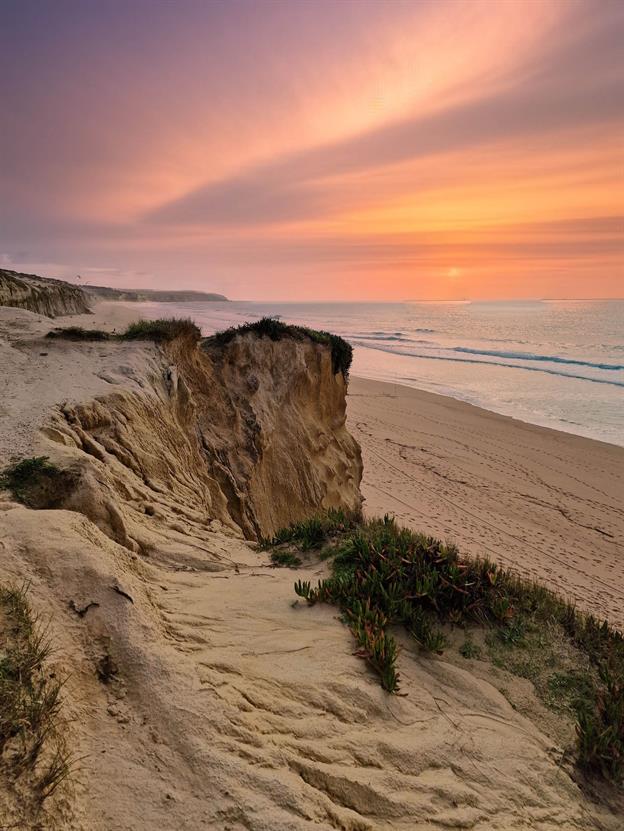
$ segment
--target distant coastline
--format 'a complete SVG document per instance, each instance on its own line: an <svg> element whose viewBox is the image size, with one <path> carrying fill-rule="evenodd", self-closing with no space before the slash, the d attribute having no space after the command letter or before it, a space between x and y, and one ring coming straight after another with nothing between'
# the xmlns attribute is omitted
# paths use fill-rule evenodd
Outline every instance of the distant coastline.
<svg viewBox="0 0 624 831"><path fill-rule="evenodd" d="M213 302L224 301L229 302L229 298L221 294L190 290L171 291L144 289L119 289L103 286L82 285L81 288L89 295L98 299L127 301L134 302L152 301L157 302Z"/></svg>
<svg viewBox="0 0 624 831"><path fill-rule="evenodd" d="M171 291L146 289L120 289L104 286L81 285L54 278L48 278L6 269L0 269L0 305L23 308L52 317L61 315L89 313L91 303L104 300L113 301L178 303L191 302L229 302L228 298L221 294L190 290Z"/></svg>

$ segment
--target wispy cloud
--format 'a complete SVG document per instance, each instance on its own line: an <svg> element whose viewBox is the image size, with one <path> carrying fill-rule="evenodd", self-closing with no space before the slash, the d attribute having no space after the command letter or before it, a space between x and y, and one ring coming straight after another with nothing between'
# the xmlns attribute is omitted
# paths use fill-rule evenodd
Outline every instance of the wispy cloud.
<svg viewBox="0 0 624 831"><path fill-rule="evenodd" d="M578 30L567 34L563 46L553 49L547 44L543 55L511 86L481 97L476 89L473 99L423 117L417 113L407 118L363 132L344 140L279 157L202 186L149 212L146 219L162 222L197 224L259 224L298 220L333 212L331 195L335 177L396 165L425 157L438 157L482 144L517 142L536 136L552 135L591 125L607 129L623 126L624 61L620 58L624 19L623 7L606 4L603 13L584 38ZM585 15L578 17L577 25L584 28L588 22Z"/></svg>
<svg viewBox="0 0 624 831"><path fill-rule="evenodd" d="M349 296L357 293L403 297L415 279L437 296L450 265L464 275L451 289L466 294L497 290L493 275L505 271L505 293L535 293L534 281L569 279L570 293L613 293L621 236L614 226L623 159L616 137L622 132L624 5L613 0L544 0L538 3L447 0L384 3L368 0L278 3L235 0L227 4L135 0L122 4L84 4L76 0L24 1L1 9L0 87L6 112L0 137L1 160L0 248L12 262L26 262L66 277L78 273L104 280L166 285L171 278L247 296Z"/></svg>

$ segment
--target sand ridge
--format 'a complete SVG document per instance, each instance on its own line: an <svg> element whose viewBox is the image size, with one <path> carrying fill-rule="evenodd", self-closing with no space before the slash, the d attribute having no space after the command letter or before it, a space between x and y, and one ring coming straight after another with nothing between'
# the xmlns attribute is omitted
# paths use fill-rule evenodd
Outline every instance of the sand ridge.
<svg viewBox="0 0 624 831"><path fill-rule="evenodd" d="M132 308L111 302L103 302L96 305L96 313L52 319L26 310L0 306L0 465L4 465L10 458L27 455L38 439L38 432L55 408L63 402L78 402L111 392L117 385L139 390L143 379L158 358L153 344L133 344L84 342L78 351L71 342L46 340L45 335L57 326L81 326L88 328L122 329L138 317Z"/></svg>

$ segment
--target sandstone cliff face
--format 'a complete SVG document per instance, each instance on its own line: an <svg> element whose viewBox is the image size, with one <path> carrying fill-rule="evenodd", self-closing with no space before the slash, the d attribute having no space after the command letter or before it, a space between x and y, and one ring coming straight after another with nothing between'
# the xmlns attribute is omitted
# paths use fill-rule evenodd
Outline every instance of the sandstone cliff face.
<svg viewBox="0 0 624 831"><path fill-rule="evenodd" d="M195 401L202 444L212 472L227 500L229 516L250 536L273 534L277 529L309 515L310 511L335 507L359 510L361 503L359 488L362 474L360 448L346 429L346 382L341 372L333 373L330 349L309 341L282 340L278 342L248 334L236 338L224 348L207 347L207 351L191 354L194 360L185 364L179 342L171 348Z"/></svg>
<svg viewBox="0 0 624 831"><path fill-rule="evenodd" d="M0 270L0 305L21 308L53 318L57 316L88 313L90 311L86 294L81 288L59 280L46 279L32 275L5 270Z"/></svg>
<svg viewBox="0 0 624 831"><path fill-rule="evenodd" d="M66 488L57 494L55 506L77 510L87 515L111 538L135 551L159 550L162 555L181 556L178 544L172 546L171 533L180 534L179 545L188 548L189 534L200 537L216 522L253 541L320 509L336 507L358 510L362 501L359 491L362 469L359 447L346 430L346 383L341 373L333 374L329 349L309 341L274 341L249 334L238 337L225 348L204 350L186 339L177 340L164 347L160 371L146 379L142 393L125 390L81 404L63 406L44 433L57 444L55 455L66 471Z"/></svg>

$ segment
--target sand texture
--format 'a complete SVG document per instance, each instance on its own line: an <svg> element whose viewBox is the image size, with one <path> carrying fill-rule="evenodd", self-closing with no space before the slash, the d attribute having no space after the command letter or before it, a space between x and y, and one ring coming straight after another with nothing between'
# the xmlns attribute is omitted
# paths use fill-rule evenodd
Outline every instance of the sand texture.
<svg viewBox="0 0 624 831"><path fill-rule="evenodd" d="M197 830L249 831L473 829L477 831L618 831L622 816L591 801L578 785L567 749L571 723L547 726L525 716L541 709L529 685L479 663L423 655L403 639L400 660L404 696L388 696L354 651L353 639L331 608L295 602L293 580L321 578L327 565L314 562L297 571L274 568L255 543L244 539L323 506L359 504L360 453L345 427L345 388L324 347L306 344L235 342L225 357L198 354L188 345L45 343L37 316L22 312L0 331L4 384L12 396L3 413L3 432L28 422L19 433L19 453L46 453L64 470L64 479L47 510L28 509L0 493L0 582L29 581L32 606L47 621L55 647L49 669L66 679L63 694L64 733L78 761L72 778L54 795L36 826L4 799L0 825L102 831ZM445 535L459 522L441 500L422 506L412 479L402 486L392 442L425 446L410 435L418 421L417 408L387 388L353 379L348 405L350 428L364 445L366 505L375 509L375 486L388 493L386 508L399 513L403 502L416 504ZM478 442L519 465L524 453L512 423L502 419L498 432L478 410L464 420L452 401L453 423L432 412L424 429L462 447ZM434 480L443 497L449 477L467 478L460 453L455 452ZM578 476L577 493L584 477L560 461L561 489L571 490L564 477ZM556 437L545 431L541 453L562 454ZM517 682L525 700L524 715L510 703L510 690ZM492 505L511 499L502 470ZM605 511L588 520L615 534ZM478 541L482 530L475 518L470 535ZM606 465L614 449L598 446Z"/></svg>
<svg viewBox="0 0 624 831"><path fill-rule="evenodd" d="M490 557L546 584L617 626L624 627L624 448L528 424L442 396L401 386L353 378L349 389L349 428L362 447L365 473L362 489L370 514L394 513L400 522L456 543L464 552Z"/></svg>

